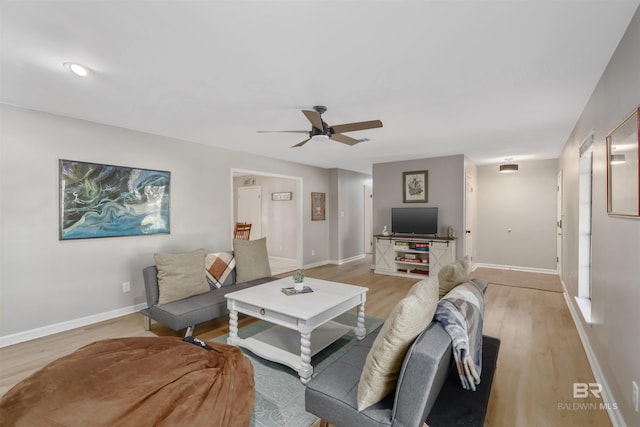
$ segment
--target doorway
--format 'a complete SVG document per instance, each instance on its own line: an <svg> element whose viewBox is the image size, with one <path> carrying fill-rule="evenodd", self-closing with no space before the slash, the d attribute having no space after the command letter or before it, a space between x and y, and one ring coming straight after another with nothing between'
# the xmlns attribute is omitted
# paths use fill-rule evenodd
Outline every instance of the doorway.
<svg viewBox="0 0 640 427"><path fill-rule="evenodd" d="M303 264L303 247L302 243L303 229L302 179L298 177L281 175L249 170L231 169L231 209L230 226L232 231L236 221L248 222L252 223L251 239L266 238L272 274L279 274L301 268Z"/></svg>
<svg viewBox="0 0 640 427"><path fill-rule="evenodd" d="M464 255L468 258L470 265L472 265L473 259L473 235L474 221L473 221L475 213L474 197L473 176L467 173L465 176L465 204L464 208L465 212L464 237Z"/></svg>
<svg viewBox="0 0 640 427"><path fill-rule="evenodd" d="M262 217L261 194L261 186L247 186L245 187L239 187L237 191L237 209L236 222L242 222L252 224L250 235L250 239L258 239L262 237Z"/></svg>
<svg viewBox="0 0 640 427"><path fill-rule="evenodd" d="M557 177L557 222L556 226L557 232L557 271L559 276L562 277L562 229L563 225L562 216L562 195L563 185L562 181L563 175L562 170L560 170Z"/></svg>
<svg viewBox="0 0 640 427"><path fill-rule="evenodd" d="M364 189L364 251L366 255L371 255L373 251L373 230L372 221L373 203L372 184L365 184Z"/></svg>

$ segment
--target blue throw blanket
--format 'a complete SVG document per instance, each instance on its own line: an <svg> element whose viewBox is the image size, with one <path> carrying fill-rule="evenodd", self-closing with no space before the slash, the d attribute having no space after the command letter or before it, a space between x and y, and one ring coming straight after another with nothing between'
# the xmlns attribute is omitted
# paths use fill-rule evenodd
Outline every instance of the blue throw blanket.
<svg viewBox="0 0 640 427"><path fill-rule="evenodd" d="M466 282L457 286L444 296L438 304L435 315L435 319L440 322L452 339L454 357L457 369L464 389L476 391L476 385L480 383L480 377L482 366L482 338L484 307L484 296L476 284L472 282Z"/></svg>

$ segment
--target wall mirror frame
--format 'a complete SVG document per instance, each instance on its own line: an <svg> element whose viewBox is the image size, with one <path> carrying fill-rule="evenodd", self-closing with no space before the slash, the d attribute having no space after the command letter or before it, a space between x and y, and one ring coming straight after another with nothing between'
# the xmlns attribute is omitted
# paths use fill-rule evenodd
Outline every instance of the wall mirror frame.
<svg viewBox="0 0 640 427"><path fill-rule="evenodd" d="M640 125L640 106L639 106L606 136L607 159L607 211L609 215L640 218L640 171L639 167L640 159L639 151L640 141L639 131Z"/></svg>

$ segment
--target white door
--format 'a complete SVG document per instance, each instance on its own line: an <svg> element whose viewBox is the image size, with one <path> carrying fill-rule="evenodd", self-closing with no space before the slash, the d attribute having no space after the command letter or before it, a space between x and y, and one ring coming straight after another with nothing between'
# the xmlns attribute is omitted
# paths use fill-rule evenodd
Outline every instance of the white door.
<svg viewBox="0 0 640 427"><path fill-rule="evenodd" d="M262 215L261 208L261 186L247 186L238 188L237 212L236 221L239 222L244 222L252 224L250 236L251 240L257 239L262 237L261 224Z"/></svg>
<svg viewBox="0 0 640 427"><path fill-rule="evenodd" d="M562 208L562 170L558 172L557 181L557 272L561 277L562 269Z"/></svg>
<svg viewBox="0 0 640 427"><path fill-rule="evenodd" d="M473 222L474 214L473 191L474 193L473 184L473 178L470 174L465 174L465 211L464 255L468 257L469 262L473 261L472 253L473 255Z"/></svg>

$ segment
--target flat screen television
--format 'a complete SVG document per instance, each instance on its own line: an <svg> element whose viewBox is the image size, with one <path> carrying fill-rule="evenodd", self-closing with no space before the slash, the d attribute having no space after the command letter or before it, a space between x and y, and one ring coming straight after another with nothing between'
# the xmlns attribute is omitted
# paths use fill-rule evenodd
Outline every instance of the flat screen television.
<svg viewBox="0 0 640 427"><path fill-rule="evenodd" d="M415 234L436 235L438 231L438 207L420 207L418 208L392 208L392 233L397 234Z"/></svg>

